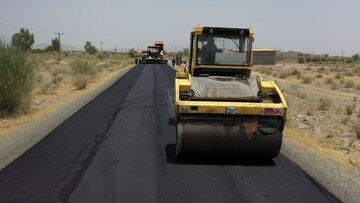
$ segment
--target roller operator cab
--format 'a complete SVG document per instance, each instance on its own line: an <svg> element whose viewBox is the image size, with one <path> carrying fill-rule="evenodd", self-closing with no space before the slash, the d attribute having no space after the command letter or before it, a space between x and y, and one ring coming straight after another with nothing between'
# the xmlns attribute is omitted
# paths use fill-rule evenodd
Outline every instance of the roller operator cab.
<svg viewBox="0 0 360 203"><path fill-rule="evenodd" d="M187 70L176 73L175 86L175 99L176 141L176 157L184 156L203 155L228 156L246 158L272 158L277 156L281 147L283 131L287 112L287 104L278 86L272 81L264 81L259 74L255 77L251 76L253 55L252 50L254 39L254 34L252 28L229 28L196 26L190 34L190 62Z"/></svg>

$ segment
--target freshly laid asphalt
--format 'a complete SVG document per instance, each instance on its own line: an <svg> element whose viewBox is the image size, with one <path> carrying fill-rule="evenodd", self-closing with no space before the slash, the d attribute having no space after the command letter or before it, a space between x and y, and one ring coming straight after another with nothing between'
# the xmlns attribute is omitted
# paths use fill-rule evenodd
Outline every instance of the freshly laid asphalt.
<svg viewBox="0 0 360 203"><path fill-rule="evenodd" d="M172 124L172 99L175 71L167 65L142 64L136 66L114 84L86 105L27 152L0 172L0 202L341 202L284 156L280 155L271 161L252 161L209 159L176 160L175 155L175 128Z"/></svg>

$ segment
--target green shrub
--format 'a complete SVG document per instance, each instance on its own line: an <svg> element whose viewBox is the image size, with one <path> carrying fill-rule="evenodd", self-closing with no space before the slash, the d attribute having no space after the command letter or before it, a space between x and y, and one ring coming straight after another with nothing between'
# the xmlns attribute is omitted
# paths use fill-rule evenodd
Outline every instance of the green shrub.
<svg viewBox="0 0 360 203"><path fill-rule="evenodd" d="M353 81L349 80L347 82L346 80L345 87L346 88L353 88L355 85Z"/></svg>
<svg viewBox="0 0 360 203"><path fill-rule="evenodd" d="M33 88L34 80L34 66L27 58L23 52L18 49L11 47L4 42L0 40L0 114L3 115L15 113L17 110L24 109L28 109L31 99L31 92Z"/></svg>
<svg viewBox="0 0 360 203"><path fill-rule="evenodd" d="M47 46L44 50L44 52L51 52L55 51L54 47L51 45Z"/></svg>
<svg viewBox="0 0 360 203"><path fill-rule="evenodd" d="M73 85L77 87L79 90L84 89L86 88L88 83L95 77L97 72L96 73L95 65L92 63L88 61L83 60L80 60L73 62L71 66L71 73L73 80Z"/></svg>

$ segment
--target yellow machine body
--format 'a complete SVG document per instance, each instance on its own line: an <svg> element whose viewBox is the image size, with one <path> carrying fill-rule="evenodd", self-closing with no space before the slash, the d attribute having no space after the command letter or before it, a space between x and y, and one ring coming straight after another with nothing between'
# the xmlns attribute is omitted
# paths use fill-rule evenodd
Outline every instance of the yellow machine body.
<svg viewBox="0 0 360 203"><path fill-rule="evenodd" d="M278 155L281 146L283 130L288 107L284 97L279 88L274 81L264 81L261 76L251 77L253 54L252 46L254 39L254 33L252 28L228 28L196 26L190 34L190 56L189 67L182 72L176 72L174 105L177 134L176 148L177 156L188 155L220 155L240 157L247 157L272 158Z"/></svg>

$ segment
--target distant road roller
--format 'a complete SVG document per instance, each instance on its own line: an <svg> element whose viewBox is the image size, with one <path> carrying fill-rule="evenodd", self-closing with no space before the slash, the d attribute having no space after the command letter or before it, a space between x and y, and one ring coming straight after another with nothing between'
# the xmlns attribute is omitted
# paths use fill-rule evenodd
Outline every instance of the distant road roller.
<svg viewBox="0 0 360 203"><path fill-rule="evenodd" d="M190 58L188 68L176 73L174 106L176 130L176 156L211 155L221 155L235 157L269 159L276 157L280 151L287 112L287 104L283 95L274 81L264 81L259 74L255 78L251 76L253 61L253 51L254 33L252 28L228 28L195 26L190 35Z"/></svg>

